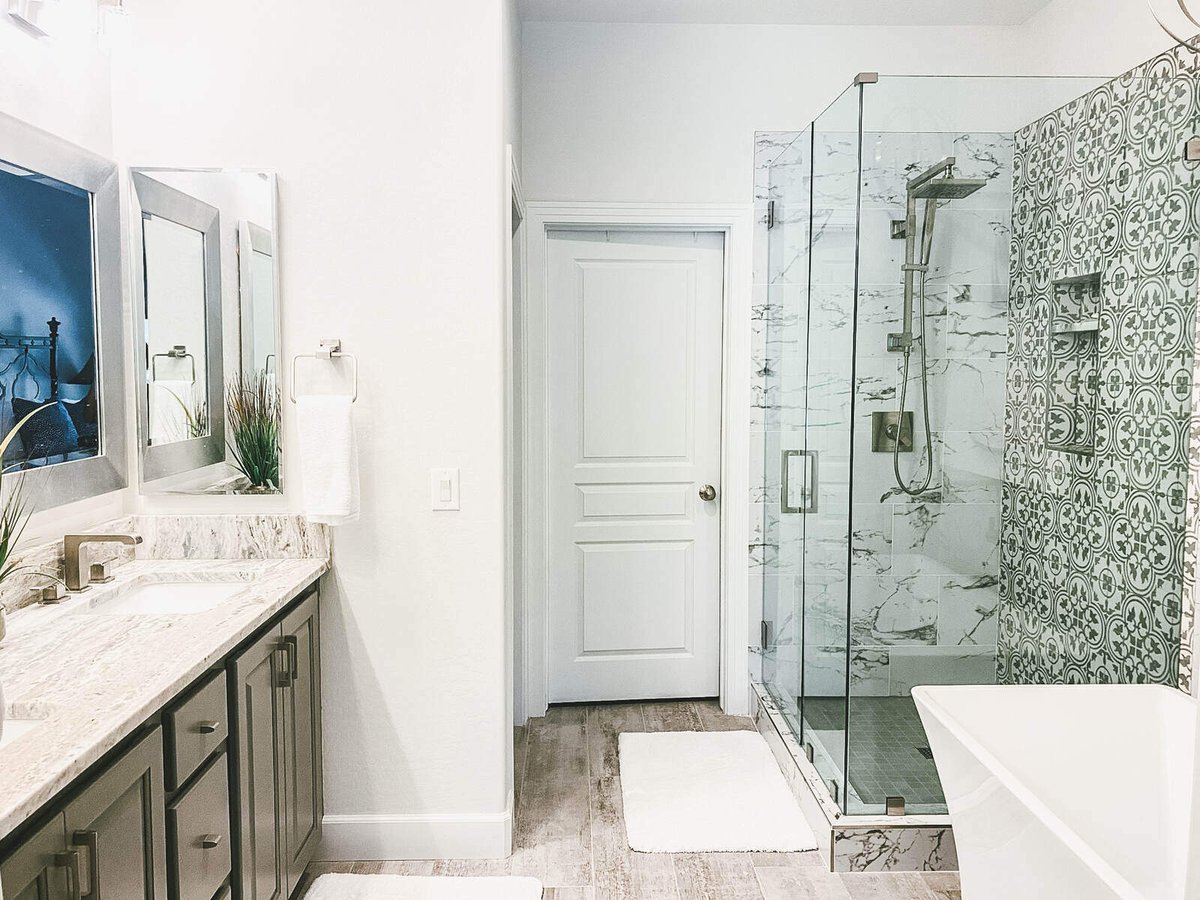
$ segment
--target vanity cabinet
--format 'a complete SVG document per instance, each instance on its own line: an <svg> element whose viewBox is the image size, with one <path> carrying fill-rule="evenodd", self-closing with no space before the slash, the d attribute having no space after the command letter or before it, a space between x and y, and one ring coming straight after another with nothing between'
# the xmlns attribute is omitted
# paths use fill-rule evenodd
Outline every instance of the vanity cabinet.
<svg viewBox="0 0 1200 900"><path fill-rule="evenodd" d="M67 846L64 816L60 812L36 832L27 838L0 862L0 880L3 896L9 900L74 900L78 890L79 868L79 854Z"/></svg>
<svg viewBox="0 0 1200 900"><path fill-rule="evenodd" d="M315 586L144 723L138 732L59 794L34 817L0 842L0 897L11 900L286 900L296 889L319 844L323 811L321 761L319 617Z"/></svg>
<svg viewBox="0 0 1200 900"><path fill-rule="evenodd" d="M315 594L289 614L282 623L283 639L289 650L291 669L283 705L283 723L285 841L289 893L298 884L320 841L323 812L320 671L320 653L318 608Z"/></svg>
<svg viewBox="0 0 1200 900"><path fill-rule="evenodd" d="M107 897L123 900L167 900L162 731L156 727L102 771L57 814L0 861L0 878L4 897L14 900L73 900Z"/></svg>
<svg viewBox="0 0 1200 900"><path fill-rule="evenodd" d="M231 661L228 674L232 690L239 838L235 851L235 865L244 900L283 900L295 889L319 842L322 811L319 630L317 597L315 592L295 607L284 619Z"/></svg>
<svg viewBox="0 0 1200 900"><path fill-rule="evenodd" d="M167 897L166 872L165 800L162 732L155 727L133 747L111 764L65 807L65 823L68 842L79 857L81 895L89 898L110 897L134 900L161 900Z"/></svg>

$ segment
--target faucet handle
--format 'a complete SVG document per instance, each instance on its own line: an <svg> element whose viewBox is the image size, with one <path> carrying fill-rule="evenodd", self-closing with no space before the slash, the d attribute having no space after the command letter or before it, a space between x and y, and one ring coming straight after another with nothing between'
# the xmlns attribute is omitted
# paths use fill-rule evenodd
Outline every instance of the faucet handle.
<svg viewBox="0 0 1200 900"><path fill-rule="evenodd" d="M89 583L96 584L101 584L113 581L115 577L107 572L107 563L91 563L89 573Z"/></svg>
<svg viewBox="0 0 1200 900"><path fill-rule="evenodd" d="M50 584L40 588L32 588L30 591L31 598L42 604L55 604L61 602L66 596L66 591L64 585L56 580Z"/></svg>

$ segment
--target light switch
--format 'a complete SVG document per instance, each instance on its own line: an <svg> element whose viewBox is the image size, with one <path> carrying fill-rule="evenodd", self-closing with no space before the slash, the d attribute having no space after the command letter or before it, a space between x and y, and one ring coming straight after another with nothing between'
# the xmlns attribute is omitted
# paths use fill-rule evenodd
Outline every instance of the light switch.
<svg viewBox="0 0 1200 900"><path fill-rule="evenodd" d="M440 468L431 470L431 509L436 510L460 510L460 487L459 470L455 468Z"/></svg>

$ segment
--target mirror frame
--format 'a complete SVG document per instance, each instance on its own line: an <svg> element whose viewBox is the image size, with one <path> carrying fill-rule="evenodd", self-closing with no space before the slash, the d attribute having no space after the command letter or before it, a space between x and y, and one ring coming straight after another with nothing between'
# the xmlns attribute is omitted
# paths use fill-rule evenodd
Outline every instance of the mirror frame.
<svg viewBox="0 0 1200 900"><path fill-rule="evenodd" d="M140 373L138 388L138 445L142 483L192 471L225 461L225 429L224 374L219 210L152 177L153 169L132 169L131 174L135 207L131 215L131 235L137 355L136 365ZM205 372L210 433L206 436L154 446L149 445L149 359L144 358L146 318L146 296L143 223L146 215L156 216L202 233L204 246L206 357Z"/></svg>
<svg viewBox="0 0 1200 900"><path fill-rule="evenodd" d="M271 259L273 295L271 299L274 328L272 336L275 345L276 379L278 384L279 362L279 309L278 266L276 258L276 243L273 231L248 220L240 220L237 226L237 243L239 250L238 270L239 274L240 354L240 369L245 372L244 362L248 357L253 363L253 319L255 298L253 294L253 254L257 252ZM272 183L272 205L274 205L274 187Z"/></svg>
<svg viewBox="0 0 1200 900"><path fill-rule="evenodd" d="M37 512L125 488L128 483L125 362L119 169L116 163L0 112L0 160L84 190L92 196L93 291L96 326L96 388L99 399L100 453L94 457L23 470L25 493Z"/></svg>

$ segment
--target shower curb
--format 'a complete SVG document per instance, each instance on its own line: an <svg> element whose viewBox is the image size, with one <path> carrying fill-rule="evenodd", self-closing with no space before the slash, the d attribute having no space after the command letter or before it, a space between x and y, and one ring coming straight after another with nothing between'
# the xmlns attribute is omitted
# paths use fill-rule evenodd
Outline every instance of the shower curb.
<svg viewBox="0 0 1200 900"><path fill-rule="evenodd" d="M857 816L842 814L827 791L820 776L786 723L777 705L761 683L752 685L756 701L753 719L757 729L768 743L787 782L815 833L819 849L826 858L831 872L881 872L954 871L958 869L958 860L949 815Z"/></svg>

